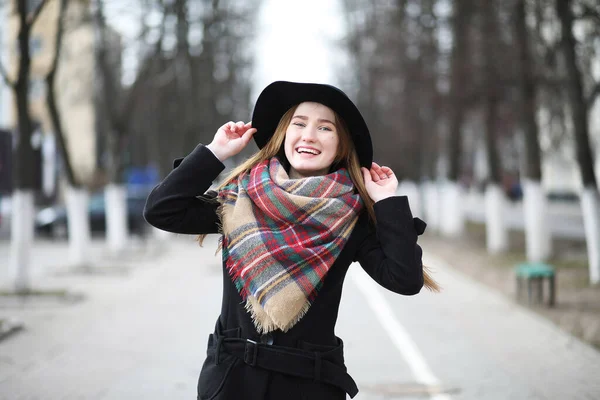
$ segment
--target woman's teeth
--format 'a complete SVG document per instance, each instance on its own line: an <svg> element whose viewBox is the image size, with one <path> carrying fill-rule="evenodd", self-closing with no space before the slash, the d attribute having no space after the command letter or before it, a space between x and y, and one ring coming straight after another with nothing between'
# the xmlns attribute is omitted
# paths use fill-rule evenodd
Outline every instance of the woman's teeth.
<svg viewBox="0 0 600 400"><path fill-rule="evenodd" d="M299 153L307 153L316 155L320 154L320 152L316 150L307 148L298 148L297 151Z"/></svg>

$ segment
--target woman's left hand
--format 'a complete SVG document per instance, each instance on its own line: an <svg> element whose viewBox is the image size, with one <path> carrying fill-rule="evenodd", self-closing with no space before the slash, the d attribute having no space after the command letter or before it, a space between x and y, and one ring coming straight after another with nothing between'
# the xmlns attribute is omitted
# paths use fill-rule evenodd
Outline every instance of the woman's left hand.
<svg viewBox="0 0 600 400"><path fill-rule="evenodd" d="M385 166L380 166L374 162L373 162L370 170L361 166L361 169L365 183L366 189L369 195L374 202L382 200L388 197L395 196L397 191L398 183L396 176L390 168Z"/></svg>

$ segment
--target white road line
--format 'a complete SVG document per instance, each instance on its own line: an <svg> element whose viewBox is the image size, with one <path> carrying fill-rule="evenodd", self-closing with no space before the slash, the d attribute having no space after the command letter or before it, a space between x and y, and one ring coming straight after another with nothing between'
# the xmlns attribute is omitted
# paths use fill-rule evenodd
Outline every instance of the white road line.
<svg viewBox="0 0 600 400"><path fill-rule="evenodd" d="M440 381L433 373L419 349L406 330L400 323L394 314L389 304L381 293L376 283L359 267L350 268L349 274L352 280L361 291L372 309L394 344L408 364L418 382L427 385L439 385ZM451 400L450 396L446 394L436 394L431 396L431 400Z"/></svg>

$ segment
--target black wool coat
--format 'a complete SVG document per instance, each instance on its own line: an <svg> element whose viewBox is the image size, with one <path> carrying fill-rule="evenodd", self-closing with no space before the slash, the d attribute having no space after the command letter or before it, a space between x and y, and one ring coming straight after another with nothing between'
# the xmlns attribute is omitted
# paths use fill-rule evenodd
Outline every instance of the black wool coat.
<svg viewBox="0 0 600 400"><path fill-rule="evenodd" d="M305 316L287 332L275 331L263 336L258 334L239 294L224 267L223 270L223 295L221 312L216 324L215 332L209 336L207 355L199 377L198 399L288 399L345 399L346 392L353 396L357 390L344 365L342 341L334 333L345 275L351 263L356 261L380 285L394 292L405 295L415 295L423 286L422 252L416 237L424 231L426 223L412 216L406 196L395 196L375 203L376 227L369 223L367 212L363 211L344 248L328 272L321 289ZM175 161L175 167L167 177L153 189L147 200L144 215L148 223L162 230L183 234L205 234L218 233L217 202L206 193L213 181L225 167L204 145L198 145L186 158ZM301 357L289 358L289 353L302 352ZM289 369L302 370L303 374L290 373ZM275 352L262 351L267 347ZM228 339L234 341L246 343L229 343Z"/></svg>

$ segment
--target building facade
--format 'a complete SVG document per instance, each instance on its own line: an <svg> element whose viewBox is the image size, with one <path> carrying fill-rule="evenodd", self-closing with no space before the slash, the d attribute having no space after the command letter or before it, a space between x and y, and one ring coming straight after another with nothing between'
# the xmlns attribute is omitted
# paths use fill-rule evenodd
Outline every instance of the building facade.
<svg viewBox="0 0 600 400"><path fill-rule="evenodd" d="M97 115L95 103L94 84L95 75L94 28L89 8L89 0L76 0L69 2L55 85L56 97L71 163L77 179L84 184L90 184L95 174L97 163L96 150L97 136L95 127ZM53 126L47 107L45 78L50 68L55 52L55 39L59 14L59 0L49 0L40 14L33 27L30 40L31 68L29 93L30 99L30 110L32 118L41 127L40 132L45 138L44 143L55 143ZM10 13L7 32L10 74L15 79L19 55L17 41L19 22L15 13ZM9 110L10 121L8 125L12 129L16 124L16 109L11 95ZM56 153L57 146L51 144L45 151L47 156L52 152ZM37 5L38 1L34 0L29 2L32 7Z"/></svg>

